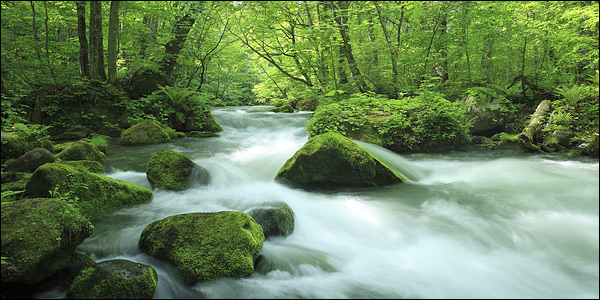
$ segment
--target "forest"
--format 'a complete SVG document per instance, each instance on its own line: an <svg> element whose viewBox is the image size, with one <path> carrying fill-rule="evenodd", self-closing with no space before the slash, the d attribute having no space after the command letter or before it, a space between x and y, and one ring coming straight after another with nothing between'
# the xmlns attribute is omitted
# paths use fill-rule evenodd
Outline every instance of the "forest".
<svg viewBox="0 0 600 300"><path fill-rule="evenodd" d="M487 107L506 115L531 115L541 100L558 100L553 107L556 117L555 128L570 130L578 143L598 132L598 3L594 1L543 2L445 1L277 1L273 2L181 1L168 2L104 1L79 2L65 1L2 1L2 131L10 131L15 123L51 125L58 131L99 121L113 131L122 130L146 118L163 119L177 106L168 101L159 106L155 100L163 89L206 107L263 104L279 106L287 102L297 109L314 110L319 105L355 98L401 99L421 95L447 100L466 109ZM512 127L505 121L470 130L475 135L491 136L502 131L520 132L522 119L516 119ZM85 104L97 101L104 107L115 106L127 116L115 117L87 109ZM81 109L78 120L68 120L67 115ZM315 122L316 132L332 124ZM473 126L462 120L460 127Z"/></svg>
<svg viewBox="0 0 600 300"><path fill-rule="evenodd" d="M1 1L1 30L2 298L598 298L599 37L599 1Z"/></svg>

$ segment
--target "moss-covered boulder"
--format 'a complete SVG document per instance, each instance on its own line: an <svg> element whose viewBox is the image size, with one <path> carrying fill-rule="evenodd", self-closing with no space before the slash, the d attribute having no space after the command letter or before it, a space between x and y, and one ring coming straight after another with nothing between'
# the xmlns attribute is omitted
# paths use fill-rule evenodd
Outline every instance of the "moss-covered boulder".
<svg viewBox="0 0 600 300"><path fill-rule="evenodd" d="M349 139L336 132L330 132L313 137L307 141L303 147L287 160L276 176L276 180L308 188L339 187L373 187L398 183L403 181L401 177L382 163L378 159Z"/></svg>
<svg viewBox="0 0 600 300"><path fill-rule="evenodd" d="M265 238L272 236L287 236L293 232L294 226L294 212L286 203L282 202L268 203L268 207L254 209L247 213L262 227Z"/></svg>
<svg viewBox="0 0 600 300"><path fill-rule="evenodd" d="M51 163L57 161L57 157L48 150L40 147L41 148L36 148L26 153L20 157L13 161L7 162L6 167L3 171L10 172L27 172L32 173L40 166L46 163Z"/></svg>
<svg viewBox="0 0 600 300"><path fill-rule="evenodd" d="M146 173L149 181L154 188L159 188L173 190L181 190L189 187L193 184L207 184L210 176L206 170L192 161L186 156L178 152L170 150L162 150L155 153L148 162Z"/></svg>
<svg viewBox="0 0 600 300"><path fill-rule="evenodd" d="M67 129L62 133L58 134L53 137L53 139L58 140L69 140L73 141L83 139L88 137L92 132L92 130L85 126L77 125Z"/></svg>
<svg viewBox="0 0 600 300"><path fill-rule="evenodd" d="M62 269L67 267L70 263L76 247L92 234L93 226L85 216L72 206L62 201L57 200L36 198L17 201L2 204L1 215L1 252L2 258L1 273L2 291L20 289L33 286Z"/></svg>
<svg viewBox="0 0 600 300"><path fill-rule="evenodd" d="M50 141L49 137L41 133L31 132L26 133L22 131L17 132L1 132L1 145L0 150L2 162L8 159L17 158L34 149L40 147L45 148L54 154L54 144Z"/></svg>
<svg viewBox="0 0 600 300"><path fill-rule="evenodd" d="M120 138L120 143L123 145L136 145L149 144L162 143L167 142L171 140L169 133L163 127L151 120L146 120L142 122L132 126L121 133Z"/></svg>
<svg viewBox="0 0 600 300"><path fill-rule="evenodd" d="M286 113L292 113L294 112L294 108L288 103L286 103L280 106L276 107L275 107L267 111L267 112Z"/></svg>
<svg viewBox="0 0 600 300"><path fill-rule="evenodd" d="M73 281L67 292L67 298L72 299L152 299L157 286L158 278L156 270L151 266L122 259L116 259L114 260L109 260L98 263L94 266L83 269Z"/></svg>
<svg viewBox="0 0 600 300"><path fill-rule="evenodd" d="M105 160L106 156L103 152L99 151L96 147L89 142L81 140L70 144L56 156L63 161L69 161L88 160L97 161L101 163Z"/></svg>
<svg viewBox="0 0 600 300"><path fill-rule="evenodd" d="M96 173L104 173L105 169L103 165L97 161L87 160L76 160L72 161L59 161L58 163L69 165L79 169L85 170Z"/></svg>
<svg viewBox="0 0 600 300"><path fill-rule="evenodd" d="M261 250L264 240L264 236L261 226L252 219L248 214L237 211L223 211L210 213L190 213L171 216L151 223L143 230L139 242L140 249L147 254L163 259L175 265L184 281L189 284L224 277L243 277L251 274L254 269L254 262Z"/></svg>
<svg viewBox="0 0 600 300"><path fill-rule="evenodd" d="M28 181L32 175L31 173L21 172L1 172L1 192L10 191L25 191L25 186ZM9 197L6 195L2 195L2 202L7 202L4 200L8 200Z"/></svg>
<svg viewBox="0 0 600 300"><path fill-rule="evenodd" d="M111 178L91 172L86 172L71 166L58 163L50 163L41 166L35 171L26 185L25 190L25 195L31 197L50 197L51 192L55 193L56 195L78 197L78 207L83 214L89 217L99 215L120 208L136 204L145 203L151 201L153 195L152 191L135 184Z"/></svg>

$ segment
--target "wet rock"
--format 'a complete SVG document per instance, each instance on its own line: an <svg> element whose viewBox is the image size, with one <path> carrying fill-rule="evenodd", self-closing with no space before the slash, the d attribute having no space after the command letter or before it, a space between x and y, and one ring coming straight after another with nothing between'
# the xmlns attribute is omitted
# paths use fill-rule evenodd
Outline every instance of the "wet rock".
<svg viewBox="0 0 600 300"><path fill-rule="evenodd" d="M73 281L67 292L68 299L152 299L156 289L158 278L156 270L151 266L122 259L102 261L91 267L86 268L81 271Z"/></svg>
<svg viewBox="0 0 600 300"><path fill-rule="evenodd" d="M294 212L285 202L278 202L269 204L270 208L259 208L251 210L248 214L253 217L256 222L262 227L265 238L272 236L287 236L293 232L294 226Z"/></svg>
<svg viewBox="0 0 600 300"><path fill-rule="evenodd" d="M254 263L260 253L264 240L264 235L261 227L248 214L237 211L222 211L211 213L190 213L171 216L151 223L143 230L139 242L140 249L147 254L163 259L175 265L183 280L189 284L224 277L241 277L250 275L254 270Z"/></svg>
<svg viewBox="0 0 600 300"><path fill-rule="evenodd" d="M154 188L160 188L172 190L181 190L189 187L193 184L206 184L209 180L209 174L206 170L192 161L184 155L178 152L170 150L162 150L157 152L153 155L148 163L146 172L148 180Z"/></svg>
<svg viewBox="0 0 600 300"><path fill-rule="evenodd" d="M1 217L1 244L2 260L1 277L3 294L33 286L69 265L74 254L75 248L93 233L93 227L87 218L71 205L59 200L36 198L38 199L28 199L2 204Z"/></svg>
<svg viewBox="0 0 600 300"><path fill-rule="evenodd" d="M403 181L401 177L382 163L372 155L354 142L338 133L330 132L312 138L285 163L276 176L276 180L295 185L311 188L334 187L373 187L398 183Z"/></svg>
<svg viewBox="0 0 600 300"><path fill-rule="evenodd" d="M153 195L152 191L135 184L115 179L91 172L85 172L68 165L57 163L49 163L39 167L33 174L25 187L25 195L29 197L42 197L47 198L51 196L50 192L57 195L75 197L77 198L78 207L83 214L89 217L99 215L116 209L135 204L144 203L151 201Z"/></svg>

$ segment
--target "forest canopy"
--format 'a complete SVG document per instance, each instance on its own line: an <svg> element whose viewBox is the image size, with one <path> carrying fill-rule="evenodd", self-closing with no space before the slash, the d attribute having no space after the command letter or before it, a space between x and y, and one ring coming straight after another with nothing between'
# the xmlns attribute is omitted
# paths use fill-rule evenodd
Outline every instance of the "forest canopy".
<svg viewBox="0 0 600 300"><path fill-rule="evenodd" d="M2 69L2 124L4 129L17 122L41 122L43 117L37 117L33 94L88 80L96 81L106 89L116 88L126 94L114 96L131 109L138 107L138 114L144 114L142 107L151 103L152 93L169 86L193 93L198 101L213 106L267 104L328 99L336 95L368 92L394 99L427 91L437 91L453 102L469 93L500 93L516 104L537 105L536 95L552 95L586 84L598 84L598 1L1 1ZM49 116L58 109L45 105L37 115Z"/></svg>

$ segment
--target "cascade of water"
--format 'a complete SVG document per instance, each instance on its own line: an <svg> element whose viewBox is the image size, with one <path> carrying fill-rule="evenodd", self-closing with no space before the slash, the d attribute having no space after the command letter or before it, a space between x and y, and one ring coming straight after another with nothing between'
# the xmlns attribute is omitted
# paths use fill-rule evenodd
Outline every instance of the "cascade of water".
<svg viewBox="0 0 600 300"><path fill-rule="evenodd" d="M168 143L141 148L112 147L107 158L113 169L105 175L149 187L139 163L148 160L154 152L164 149L180 151L208 170L211 180L208 185L196 186L184 191L154 190L153 202L122 209L94 220L96 231L78 248L98 261L121 258L151 265L157 269L159 277L155 298L557 298L598 298L598 231L598 160L567 161L536 156L493 156L474 153L399 155L371 144L358 142L384 163L408 179L405 183L372 189L345 189L318 192L288 187L273 181L276 171L309 139L305 127L310 113L292 114L264 113L267 108L238 107L213 110L213 114L224 129L217 138L184 138ZM183 283L171 265L142 253L137 245L140 233L151 222L179 213L230 210L248 211L274 201L286 202L295 213L295 229L290 236L267 239L262 247L263 263L251 276L244 278L224 278L189 286ZM132 161L136 162L137 168L128 168Z"/></svg>

